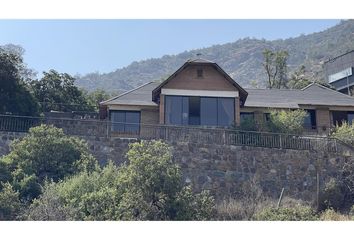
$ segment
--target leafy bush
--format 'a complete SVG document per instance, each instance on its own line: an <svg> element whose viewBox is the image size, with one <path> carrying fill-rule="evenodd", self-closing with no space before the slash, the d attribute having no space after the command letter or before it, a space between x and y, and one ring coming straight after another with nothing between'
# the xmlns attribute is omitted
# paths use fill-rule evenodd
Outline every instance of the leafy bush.
<svg viewBox="0 0 354 240"><path fill-rule="evenodd" d="M348 123L344 121L341 126L339 126L337 125L331 134L331 136L336 138L344 142L353 146L354 146L354 125L348 124Z"/></svg>
<svg viewBox="0 0 354 240"><path fill-rule="evenodd" d="M252 118L248 118L246 119L242 119L240 123L240 125L237 129L244 131L257 131L259 130L257 126L256 121Z"/></svg>
<svg viewBox="0 0 354 240"><path fill-rule="evenodd" d="M172 162L172 157L171 150L168 145L160 141L143 141L139 143L134 143L130 145L130 149L127 154L129 165L123 166L120 170L119 178L121 199L120 205L121 213L120 218L124 220L199 220L206 219L214 213L213 200L206 192L199 194L192 194L191 190L187 187L183 187L182 176L179 167Z"/></svg>
<svg viewBox="0 0 354 240"><path fill-rule="evenodd" d="M53 182L46 182L44 187L43 192L38 198L33 200L32 204L28 207L22 216L22 219L27 220L34 220L43 221L47 220L54 221L70 220L74 220L75 218L76 209L70 207L65 205L63 199L59 196L58 191L60 185L57 185Z"/></svg>
<svg viewBox="0 0 354 240"><path fill-rule="evenodd" d="M41 191L40 185L47 179L51 179L55 181L62 179L66 176L74 174L81 171L91 171L96 168L97 162L89 152L87 145L84 141L74 137L66 136L62 130L52 126L42 125L30 129L29 133L21 140L15 140L11 146L11 152L0 160L0 165L5 166L4 174L8 179L2 178L3 181L8 181L12 184L14 188L20 192L20 198L30 200L38 196Z"/></svg>
<svg viewBox="0 0 354 240"><path fill-rule="evenodd" d="M117 194L118 181L117 183L118 169L111 162L107 166L102 169L98 169L92 173L82 172L63 181L56 183L46 183L43 193L39 198L34 200L26 214L29 220L117 220L118 212L119 197Z"/></svg>
<svg viewBox="0 0 354 240"><path fill-rule="evenodd" d="M345 190L343 184L337 180L333 178L331 178L325 185L325 189L321 192L320 199L319 210L322 210L332 208L336 210L342 209L344 204L345 198Z"/></svg>
<svg viewBox="0 0 354 240"><path fill-rule="evenodd" d="M2 187L2 191L0 191L0 220L12 220L16 219L17 216L21 210L22 205L19 199L19 194L18 192L13 190L12 186L8 183L4 183Z"/></svg>
<svg viewBox="0 0 354 240"><path fill-rule="evenodd" d="M306 111L299 109L300 110L288 111L280 110L282 111L272 111L270 114L270 120L268 123L269 130L273 132L277 132L289 134L301 134L304 130L303 123L304 125L304 120L307 115Z"/></svg>
<svg viewBox="0 0 354 240"><path fill-rule="evenodd" d="M172 162L170 149L167 144L157 141L144 141L130 145L130 149L127 154L130 163L118 168L111 163L102 169L98 168L91 172L82 172L57 183L47 184L42 195L38 199L34 200L27 215L29 219L40 220L60 218L58 219L75 220L207 220L212 218L214 213L214 199L205 191L198 194L193 193L191 187L183 186L180 170L178 166Z"/></svg>
<svg viewBox="0 0 354 240"><path fill-rule="evenodd" d="M314 211L310 208L312 207L297 205L299 206L289 207L282 207L278 208L272 207L266 208L259 212L260 213L255 214L255 220L274 221L311 221L318 220L318 218Z"/></svg>

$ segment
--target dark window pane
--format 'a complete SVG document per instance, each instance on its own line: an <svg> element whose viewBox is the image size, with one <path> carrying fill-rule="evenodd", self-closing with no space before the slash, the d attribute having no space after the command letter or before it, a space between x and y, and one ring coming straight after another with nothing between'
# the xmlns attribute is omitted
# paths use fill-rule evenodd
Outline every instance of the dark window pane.
<svg viewBox="0 0 354 240"><path fill-rule="evenodd" d="M233 124L234 122L234 118L235 114L234 113L235 109L234 104L234 99L232 98L218 98L218 125L221 126L229 126Z"/></svg>
<svg viewBox="0 0 354 240"><path fill-rule="evenodd" d="M139 132L140 114L139 112L128 112L127 110L126 115L126 117L125 132L132 133L137 133Z"/></svg>
<svg viewBox="0 0 354 240"><path fill-rule="evenodd" d="M254 120L254 114L252 111L251 113L245 112L241 112L240 115L240 119L241 121Z"/></svg>
<svg viewBox="0 0 354 240"><path fill-rule="evenodd" d="M316 111L314 110L306 110L307 114L307 115L304 120L304 127L310 129L316 129Z"/></svg>
<svg viewBox="0 0 354 240"><path fill-rule="evenodd" d="M201 125L215 126L219 125L217 123L217 98L213 98L203 97L202 96L200 106L201 104L200 115L200 119Z"/></svg>
<svg viewBox="0 0 354 240"><path fill-rule="evenodd" d="M140 112L134 111L110 111L110 117L112 124L111 129L113 132L128 133L134 133L138 134L139 133L140 125L139 127L140 121Z"/></svg>
<svg viewBox="0 0 354 240"><path fill-rule="evenodd" d="M200 125L200 97L189 97L189 124L192 125Z"/></svg>
<svg viewBox="0 0 354 240"><path fill-rule="evenodd" d="M124 132L125 113L126 112L120 111L111 111L111 117L112 125L111 130L114 131L120 132Z"/></svg>
<svg viewBox="0 0 354 240"><path fill-rule="evenodd" d="M181 125L182 123L182 97L178 96L165 96L165 116L166 124Z"/></svg>
<svg viewBox="0 0 354 240"><path fill-rule="evenodd" d="M266 122L270 121L270 113L264 113L264 118Z"/></svg>
<svg viewBox="0 0 354 240"><path fill-rule="evenodd" d="M336 125L341 126L343 121L347 121L348 120L348 116L346 111L333 111L332 114L333 120L333 124Z"/></svg>
<svg viewBox="0 0 354 240"><path fill-rule="evenodd" d="M353 124L354 116L354 112L348 112L348 122L349 124Z"/></svg>

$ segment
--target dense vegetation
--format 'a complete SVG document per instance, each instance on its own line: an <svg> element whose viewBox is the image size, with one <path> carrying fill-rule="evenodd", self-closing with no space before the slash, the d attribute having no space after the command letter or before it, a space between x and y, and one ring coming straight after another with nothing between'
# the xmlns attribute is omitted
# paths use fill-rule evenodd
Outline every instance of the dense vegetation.
<svg viewBox="0 0 354 240"><path fill-rule="evenodd" d="M37 116L45 112L56 111L61 111L65 112L78 111L90 112L98 110L98 103L111 97L112 96L103 90L99 89L90 92L78 88L75 84L75 78L66 73L60 73L52 69L47 72L43 72L43 78L36 79L35 74L29 69L23 61L24 50L21 46L11 45L0 46L0 114L8 114L32 116Z"/></svg>
<svg viewBox="0 0 354 240"><path fill-rule="evenodd" d="M20 219L45 220L206 220L211 219L215 211L214 200L208 192L194 193L191 186L185 186L182 181L182 176L179 166L173 163L170 146L159 141L147 141L131 144L127 155L128 163L119 167L110 162L107 166L99 167L97 162L89 152L85 142L77 138L67 136L59 129L52 126L43 125L31 129L28 135L12 144L11 152L0 159L1 170L0 209L0 220Z"/></svg>
<svg viewBox="0 0 354 240"><path fill-rule="evenodd" d="M239 83L244 87L249 87L254 86L265 87L267 82L267 77L264 70L263 63L263 51L266 49L277 51L281 50L288 52L288 69L290 76L297 73L297 76L304 74L304 78L312 81L321 80L324 78L322 65L324 61L354 49L354 20L343 21L339 24L324 31L307 35L302 35L298 37L281 40L268 41L263 39L254 39L248 38L237 40L236 42L213 46L206 48L188 51L175 55L166 55L160 58L149 59L142 61L132 63L126 67L104 74L92 73L79 77L77 84L91 91L100 88L106 90L128 90L147 82L161 79L171 74L189 58L195 58L197 53L202 53L202 57L216 62Z"/></svg>

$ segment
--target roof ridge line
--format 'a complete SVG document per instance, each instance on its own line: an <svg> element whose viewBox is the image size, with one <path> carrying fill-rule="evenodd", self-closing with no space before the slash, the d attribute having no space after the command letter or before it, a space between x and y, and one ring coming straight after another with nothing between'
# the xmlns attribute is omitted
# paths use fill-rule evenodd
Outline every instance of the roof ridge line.
<svg viewBox="0 0 354 240"><path fill-rule="evenodd" d="M335 93L343 95L351 99L354 99L353 97L346 94L333 89L327 87L315 82L312 83L308 86L306 88L311 86L314 85L316 85L317 86L325 89L328 90L335 92ZM305 87L304 90L306 90Z"/></svg>
<svg viewBox="0 0 354 240"><path fill-rule="evenodd" d="M149 84L153 83L153 81L149 81L151 82L148 82L133 89L125 92L117 96L111 98L107 100L100 102L100 104L103 104L116 99L130 93L143 87Z"/></svg>

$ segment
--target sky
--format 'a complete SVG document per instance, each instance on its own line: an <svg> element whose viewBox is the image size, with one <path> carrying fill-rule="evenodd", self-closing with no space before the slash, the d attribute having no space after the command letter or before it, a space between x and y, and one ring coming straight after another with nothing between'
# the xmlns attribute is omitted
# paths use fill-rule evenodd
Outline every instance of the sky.
<svg viewBox="0 0 354 240"><path fill-rule="evenodd" d="M288 38L321 31L338 24L341 20L329 20L0 20L0 45L11 43L21 45L25 50L24 61L41 76L41 72L54 69L60 72L65 72L73 75L94 72L107 73L126 66L135 61L161 57L168 54L177 54L189 50L211 46L215 44L221 44L231 42L247 37L271 40Z"/></svg>

